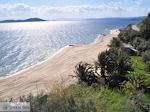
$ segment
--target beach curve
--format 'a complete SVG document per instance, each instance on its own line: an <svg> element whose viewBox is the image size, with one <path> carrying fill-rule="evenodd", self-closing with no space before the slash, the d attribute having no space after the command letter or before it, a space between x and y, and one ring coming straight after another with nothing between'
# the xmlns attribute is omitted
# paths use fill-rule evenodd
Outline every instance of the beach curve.
<svg viewBox="0 0 150 112"><path fill-rule="evenodd" d="M17 98L20 96L27 95L31 93L35 95L39 92L41 91L45 91L49 92L54 86L56 82L63 82L66 86L72 84L76 82L76 79L74 79L69 75L74 75L74 68L77 63L81 61L85 61L86 62L91 63L95 60L96 60L99 53L108 49L108 45L113 37L117 37L119 33L119 30L114 29L116 30L111 30L110 34L101 36L102 37L98 37L94 43L87 45L69 45L64 48L63 48L52 57L49 59L35 66L33 66L27 69L17 73L14 75L5 78L0 80L0 98Z"/></svg>

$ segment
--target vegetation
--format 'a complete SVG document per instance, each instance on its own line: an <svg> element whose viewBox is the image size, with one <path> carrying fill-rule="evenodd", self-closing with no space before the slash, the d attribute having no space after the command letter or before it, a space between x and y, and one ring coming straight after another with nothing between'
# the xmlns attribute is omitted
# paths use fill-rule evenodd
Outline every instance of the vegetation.
<svg viewBox="0 0 150 112"><path fill-rule="evenodd" d="M129 25L127 28L123 29L119 35L119 38L122 42L130 44L136 49L139 51L139 55L142 56L145 62L150 61L150 52L149 54L150 48L150 15L149 13L147 18L145 18L145 20L137 25L137 26L139 29L139 31L135 31L132 27L132 25Z"/></svg>
<svg viewBox="0 0 150 112"><path fill-rule="evenodd" d="M124 53L121 51L119 51L115 49L110 49L110 50L103 52L100 54L99 53L98 59L99 67L101 67L101 76L105 78L107 84L111 87L116 87L120 85L120 83L124 81L125 79L126 81L125 75L127 72L132 70L131 63L128 56Z"/></svg>
<svg viewBox="0 0 150 112"><path fill-rule="evenodd" d="M102 87L99 89L95 89L91 87L87 87L79 85L73 85L68 88L53 92L49 94L45 95L46 94L41 94L37 96L34 97L31 95L26 98L22 98L21 102L22 101L26 101L31 103L31 112L118 112L125 111L125 106L128 100L126 100L130 97L126 94L121 93L116 90L112 90L107 87Z"/></svg>
<svg viewBox="0 0 150 112"><path fill-rule="evenodd" d="M20 101L26 101L31 103L31 112L149 112L150 106L150 96L149 91L147 87L150 87L149 83L150 85L149 73L145 71L145 67L148 66L142 61L143 60L139 57L134 56L129 58L131 63L132 63L132 68L135 70L126 73L127 80L125 80L119 88L110 88L108 83L98 88L93 88L92 84L84 86L82 82L77 85L72 85L66 89L62 88L55 88L55 90L49 94L42 94L35 96L30 95L26 98L24 97L20 98ZM90 72L89 71L93 70L94 66L86 63L84 62L80 62L76 67L77 71L74 73L78 73L79 77L78 77L80 80L80 76L86 77L86 72L89 76ZM96 78L100 77L99 75L95 75ZM84 80L84 82L88 81L92 81L92 80ZM93 80L95 82L95 79ZM82 68L81 70L79 69Z"/></svg>
<svg viewBox="0 0 150 112"><path fill-rule="evenodd" d="M141 91L135 91L135 92L130 95L132 96L130 96L127 104L126 107L125 111L130 112L149 112L150 110L150 106L146 98Z"/></svg>
<svg viewBox="0 0 150 112"><path fill-rule="evenodd" d="M80 84L85 84L89 86L90 86L94 83L97 83L97 77L93 70L93 66L89 64L84 62L81 62L75 66L75 73L77 76L79 83Z"/></svg>
<svg viewBox="0 0 150 112"><path fill-rule="evenodd" d="M124 107L122 104L122 108L119 108L119 110L114 110L117 112L117 111L142 112L149 112L150 110L150 93L149 95L150 89L150 51L150 13L147 18L141 23L137 25L139 28L139 30L135 30L130 24L127 28L123 29L119 35L119 38L113 38L109 46L110 50L105 51L99 54L97 62L95 62L95 66L93 65L89 65L85 63L79 63L78 67L76 67L76 73L80 82L85 82L89 86L93 87L92 84L97 84L100 89L99 92L104 88L107 86L108 91L116 91L115 95L116 94L124 94L126 97L126 101L124 98ZM139 56L128 56L121 48L122 43L126 43L131 45L139 52ZM91 80L84 80L86 79L93 79ZM110 107L114 107L112 105L109 105ZM84 78L82 77L78 77L80 76L84 76ZM112 111L111 109L109 110L106 111ZM78 75L80 74L85 74L83 75ZM102 95L105 96L106 93ZM102 103L98 105L103 105ZM100 70L100 72L97 71ZM107 97L104 98L107 99Z"/></svg>
<svg viewBox="0 0 150 112"><path fill-rule="evenodd" d="M27 101L31 103L31 112L150 112L150 13L148 16L142 23L138 24L140 31L135 31L132 27L132 25L130 25L119 33L119 38L113 38L110 44L110 49L99 54L97 60L94 65L85 62L81 62L75 66L75 73L78 80L79 84L71 86L65 89L59 89L49 94L44 94L38 95L34 97L31 95L26 98L21 98L21 101ZM127 43L132 45L135 49L139 51L139 56L129 56L120 49L121 43Z"/></svg>
<svg viewBox="0 0 150 112"><path fill-rule="evenodd" d="M110 43L109 47L114 48L120 48L122 43L119 38L113 38Z"/></svg>
<svg viewBox="0 0 150 112"><path fill-rule="evenodd" d="M124 53L121 51L116 50L118 49L110 49L110 50L103 52L98 55L98 61L96 63L97 68L100 68L101 71L100 75L97 71L96 73L94 68L93 70L93 66L89 64L81 62L75 67L75 72L78 78L78 80L80 84L83 83L89 86L93 85L93 84L97 83L97 85L101 84L102 83L106 83L110 87L114 88L115 87L119 87L121 83L122 82L126 80L125 74L129 71L131 71L132 70L131 63L128 56ZM99 79L103 80L103 82L100 82Z"/></svg>
<svg viewBox="0 0 150 112"><path fill-rule="evenodd" d="M145 51L142 55L142 59L146 62L148 63L150 60L150 50Z"/></svg>

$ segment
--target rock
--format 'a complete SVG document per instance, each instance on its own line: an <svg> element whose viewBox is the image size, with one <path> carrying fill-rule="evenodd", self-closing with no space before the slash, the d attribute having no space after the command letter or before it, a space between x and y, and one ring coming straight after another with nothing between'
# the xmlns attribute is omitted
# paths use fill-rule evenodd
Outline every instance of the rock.
<svg viewBox="0 0 150 112"><path fill-rule="evenodd" d="M132 45L123 43L121 47L121 50L131 56L135 56L138 55L138 51L134 48L133 47Z"/></svg>

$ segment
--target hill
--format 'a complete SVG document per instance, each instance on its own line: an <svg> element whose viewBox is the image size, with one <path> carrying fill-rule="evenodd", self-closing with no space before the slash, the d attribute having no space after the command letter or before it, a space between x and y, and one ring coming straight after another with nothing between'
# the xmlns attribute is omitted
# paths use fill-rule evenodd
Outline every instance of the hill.
<svg viewBox="0 0 150 112"><path fill-rule="evenodd" d="M47 21L39 18L28 18L30 19L20 20L6 20L0 21L0 23L5 23L18 22L34 22L45 21Z"/></svg>

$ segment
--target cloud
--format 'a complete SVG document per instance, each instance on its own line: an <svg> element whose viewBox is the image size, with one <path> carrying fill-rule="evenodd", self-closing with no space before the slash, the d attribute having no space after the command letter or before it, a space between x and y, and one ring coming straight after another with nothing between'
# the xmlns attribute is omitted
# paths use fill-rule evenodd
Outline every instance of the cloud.
<svg viewBox="0 0 150 112"><path fill-rule="evenodd" d="M140 7L141 4L143 0L132 0L136 5L137 8Z"/></svg>
<svg viewBox="0 0 150 112"><path fill-rule="evenodd" d="M8 4L0 4L0 10L11 11L30 11L34 9L35 8L28 5L19 3L17 4L12 5Z"/></svg>
<svg viewBox="0 0 150 112"><path fill-rule="evenodd" d="M122 0L121 2L117 0L111 0L111 2L94 5L77 5L59 6L53 6L45 5L35 6L21 3L13 4L0 4L0 12L1 20L8 19L22 19L34 17L37 17L45 19L65 18L90 18L109 17L118 17L137 16L142 16L148 12L149 10L149 8L142 7L143 5L143 4L142 0L132 0L131 5L127 3L127 0Z"/></svg>
<svg viewBox="0 0 150 112"><path fill-rule="evenodd" d="M49 15L57 13L57 14L60 13L65 13L72 14L70 13L74 14L83 13L94 12L111 11L122 11L126 10L122 8L119 4L115 2L112 2L108 4L94 5L83 5L71 6L55 7L43 5L39 6L33 6L21 3L13 4L0 4L0 14L11 16L11 15L14 16L14 15L19 16L21 14L23 14L27 16L33 16L31 15L36 16L36 15L38 16Z"/></svg>

